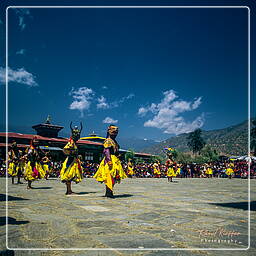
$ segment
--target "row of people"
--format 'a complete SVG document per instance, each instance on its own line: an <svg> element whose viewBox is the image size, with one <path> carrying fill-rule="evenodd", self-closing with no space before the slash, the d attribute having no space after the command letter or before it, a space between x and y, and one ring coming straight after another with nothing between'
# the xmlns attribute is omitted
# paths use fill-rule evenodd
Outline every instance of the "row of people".
<svg viewBox="0 0 256 256"><path fill-rule="evenodd" d="M18 176L18 184L21 183L20 179L24 171L24 178L28 183L27 188L31 190L33 181L47 177L50 170L49 165L51 161L48 155L40 149L39 142L35 136L31 141L30 146L26 149L24 154L19 150L18 150L16 142L12 143L10 150L8 153L8 173L12 178L12 183L14 183L14 178ZM103 153L104 157L99 166L94 176L96 180L106 185L106 191L105 196L113 198L113 188L116 183L120 183L122 179L127 178L126 174L123 169L119 156L119 146L116 140L116 137L118 133L118 127L111 125L108 128L106 140L103 142L104 149ZM71 188L71 182L80 183L83 177L83 169L81 159L78 153L77 142L80 137L81 129L79 130L77 126L73 129L71 126L71 136L67 143L63 149L64 154L67 156L61 167L60 173L59 175L62 182L66 184L66 195L74 194Z"/></svg>
<svg viewBox="0 0 256 256"><path fill-rule="evenodd" d="M230 175L237 178L248 178L248 163L243 161L239 161L228 163L229 162L223 163L220 162L206 165L206 164L198 165L200 164L177 164L175 168L168 170L166 165L157 163L153 164L146 163L136 164L132 163L132 161L128 161L128 163L122 162L123 169L125 170L128 177L146 178L161 177L167 177L167 173L169 173L168 177L169 176L173 176L182 178L193 177L201 178L212 177L224 178ZM45 171L45 178L47 179L48 176L53 177L59 177L63 162L59 161L54 161L48 160L48 163L42 163L43 168ZM82 177L88 178L93 177L99 167L99 163L95 163L88 161L81 161L82 171ZM6 176L5 175L6 166L3 160L0 160L0 177ZM251 170L250 174L251 178L256 177L256 164L253 162L251 165ZM24 163L20 163L20 164L16 170L15 174L19 173L20 175L23 173L22 168L24 171ZM20 181L20 177L18 177L18 182Z"/></svg>
<svg viewBox="0 0 256 256"><path fill-rule="evenodd" d="M200 164L202 165L196 164L181 164L173 162L174 161L167 160L165 164L156 163L152 164L147 164L145 163L134 165L133 170L134 176L140 178L152 178L169 177L168 181L172 181L172 177L186 178L190 177L203 178L209 177L207 178L215 177L222 178L227 177L231 178L232 177L244 178L248 177L248 163L243 162L243 164L241 164L230 162L219 164ZM250 168L250 174L252 178L256 176L256 165L253 163Z"/></svg>

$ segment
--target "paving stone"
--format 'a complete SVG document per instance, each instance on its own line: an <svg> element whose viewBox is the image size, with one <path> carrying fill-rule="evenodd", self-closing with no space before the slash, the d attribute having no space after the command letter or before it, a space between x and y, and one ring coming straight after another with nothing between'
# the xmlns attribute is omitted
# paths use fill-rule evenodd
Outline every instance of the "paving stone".
<svg viewBox="0 0 256 256"><path fill-rule="evenodd" d="M111 210L105 207L99 206L81 206L83 209L91 211L98 212L110 211Z"/></svg>
<svg viewBox="0 0 256 256"><path fill-rule="evenodd" d="M140 248L160 248L158 247L165 248L171 248L171 244L166 242L162 239L157 239L152 236L150 236L146 234L135 234L133 235L128 235L110 236L112 237L106 236L98 236L97 239L98 240L112 248L135 248L133 249Z"/></svg>
<svg viewBox="0 0 256 256"><path fill-rule="evenodd" d="M251 249L247 251L208 251L194 250L184 251L179 249L212 247L210 248L223 248L221 247L243 249L247 246L248 230L247 211L240 207L248 198L247 181L238 179L229 180L225 179L174 179L178 183L169 184L166 179L127 179L114 189L115 199L103 198L105 188L92 179L85 179L79 184L73 186L73 190L79 194L72 196L65 196L65 186L57 179L42 180L33 184L36 189L27 191L26 184L12 186L9 179L9 205L8 245L17 248L62 248L110 248L114 250L98 251L83 250L61 251L15 251L15 255L57 255L164 255L221 255L239 256L244 255L256 255L256 232L255 211L251 210ZM228 231L236 231L240 233L237 239L241 244L210 242L201 241L199 231L203 229L212 232L219 228L223 228ZM0 230L0 247L2 251L6 250L5 241L5 219L1 217ZM5 179L0 178L0 193L5 195ZM145 248L155 248L153 247L176 249L180 250L141 250ZM251 195L255 194L256 180L251 180ZM0 214L5 215L5 202L0 202ZM136 250L117 250L121 248L136 248ZM214 241L218 236L209 236Z"/></svg>

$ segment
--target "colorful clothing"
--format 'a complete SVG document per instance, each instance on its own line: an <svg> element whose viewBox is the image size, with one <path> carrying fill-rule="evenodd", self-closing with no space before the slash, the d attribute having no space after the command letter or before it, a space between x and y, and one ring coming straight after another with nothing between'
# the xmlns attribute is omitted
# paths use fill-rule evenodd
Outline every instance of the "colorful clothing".
<svg viewBox="0 0 256 256"><path fill-rule="evenodd" d="M8 169L8 174L13 177L18 176L18 171L19 171L18 167L19 161L19 151L18 151L16 146L12 147L10 151L8 153L9 160Z"/></svg>
<svg viewBox="0 0 256 256"><path fill-rule="evenodd" d="M24 180L31 181L44 178L45 176L45 172L43 169L42 165L40 164L41 156L39 150L40 152L40 149L35 147L31 144L27 154L28 160L27 164L25 166Z"/></svg>
<svg viewBox="0 0 256 256"><path fill-rule="evenodd" d="M21 175L23 175L25 170L26 163L24 159L20 159L17 165L16 170L17 168L17 173Z"/></svg>
<svg viewBox="0 0 256 256"><path fill-rule="evenodd" d="M167 177L176 177L176 175L175 171L173 167L169 167L167 171Z"/></svg>
<svg viewBox="0 0 256 256"><path fill-rule="evenodd" d="M232 168L227 168L226 170L226 174L229 176L233 174L234 172Z"/></svg>
<svg viewBox="0 0 256 256"><path fill-rule="evenodd" d="M204 172L208 175L212 175L213 174L213 170L211 168L207 168L206 172Z"/></svg>
<svg viewBox="0 0 256 256"><path fill-rule="evenodd" d="M104 182L107 187L112 191L113 191L113 187L116 182L120 183L122 179L128 178L127 177L122 167L121 162L117 156L118 154L119 146L116 141L110 138L110 137L105 140L103 145L104 149L103 154L105 155L97 171L94 176L95 179L100 182Z"/></svg>
<svg viewBox="0 0 256 256"><path fill-rule="evenodd" d="M160 177L161 173L159 167L160 166L156 163L154 164L153 165L154 174L156 177Z"/></svg>
<svg viewBox="0 0 256 256"><path fill-rule="evenodd" d="M49 165L50 167L50 161L48 157L46 155L42 160L42 165L43 169L45 172L45 177L47 180L49 173L50 175L50 170Z"/></svg>
<svg viewBox="0 0 256 256"><path fill-rule="evenodd" d="M48 164L43 164L43 166L42 166L45 172L49 172L49 168Z"/></svg>
<svg viewBox="0 0 256 256"><path fill-rule="evenodd" d="M134 172L133 167L131 163L128 163L128 167L127 165L128 172L127 172L129 176L130 174L130 176L134 175Z"/></svg>
<svg viewBox="0 0 256 256"><path fill-rule="evenodd" d="M10 162L8 166L8 173L9 175L14 177L17 176L18 172L18 170L17 166L14 162Z"/></svg>
<svg viewBox="0 0 256 256"><path fill-rule="evenodd" d="M30 161L26 164L25 168L24 179L28 181L33 181L39 179L41 179L45 177L45 172L42 166L39 162L34 162Z"/></svg>
<svg viewBox="0 0 256 256"><path fill-rule="evenodd" d="M62 168L60 172L60 177L62 182L73 181L77 183L81 182L82 180L82 168L80 160L78 157L78 150L76 145L73 139L71 137L63 150L64 154L68 155L62 166Z"/></svg>

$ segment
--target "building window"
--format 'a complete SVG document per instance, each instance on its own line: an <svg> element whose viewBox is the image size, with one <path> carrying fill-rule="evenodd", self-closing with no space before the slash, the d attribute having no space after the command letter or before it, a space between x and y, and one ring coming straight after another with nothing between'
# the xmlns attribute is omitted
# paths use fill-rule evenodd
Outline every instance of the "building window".
<svg viewBox="0 0 256 256"><path fill-rule="evenodd" d="M85 160L88 160L93 161L93 153L89 152L88 152L86 153L85 154Z"/></svg>

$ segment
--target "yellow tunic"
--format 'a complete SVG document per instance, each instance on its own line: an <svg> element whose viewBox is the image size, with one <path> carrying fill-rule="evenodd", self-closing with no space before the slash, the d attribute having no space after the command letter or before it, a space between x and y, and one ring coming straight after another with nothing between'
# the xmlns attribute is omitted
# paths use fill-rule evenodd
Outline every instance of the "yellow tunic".
<svg viewBox="0 0 256 256"><path fill-rule="evenodd" d="M233 174L234 172L232 168L227 168L226 171L226 173L228 176Z"/></svg>
<svg viewBox="0 0 256 256"><path fill-rule="evenodd" d="M128 175L134 175L133 166L128 164Z"/></svg>
<svg viewBox="0 0 256 256"><path fill-rule="evenodd" d="M160 170L158 168L154 168L154 174L159 175L161 174Z"/></svg>
<svg viewBox="0 0 256 256"><path fill-rule="evenodd" d="M156 175L161 175L161 173L159 167L157 163L155 163L154 165L153 163L153 168L155 176Z"/></svg>
<svg viewBox="0 0 256 256"><path fill-rule="evenodd" d="M69 159L69 157L72 157L72 153L73 154L77 151L77 147L74 141L71 139L66 145L63 150L63 151L66 155L70 155L65 160L62 166L61 172L60 173L60 177L62 182L73 181L77 183L81 182L82 180L82 169L80 160L75 156L73 156L73 161L67 167L67 163Z"/></svg>
<svg viewBox="0 0 256 256"><path fill-rule="evenodd" d="M43 168L45 172L49 172L49 168L48 164L43 164Z"/></svg>
<svg viewBox="0 0 256 256"><path fill-rule="evenodd" d="M8 166L8 174L14 177L15 175L16 177L18 173L18 169L16 164L12 162L10 162Z"/></svg>
<svg viewBox="0 0 256 256"><path fill-rule="evenodd" d="M207 168L206 173L206 174L211 175L213 174L213 170L211 168Z"/></svg>
<svg viewBox="0 0 256 256"><path fill-rule="evenodd" d="M168 168L167 172L167 176L170 177L176 177L176 172L175 174L174 168L170 167L171 168Z"/></svg>

